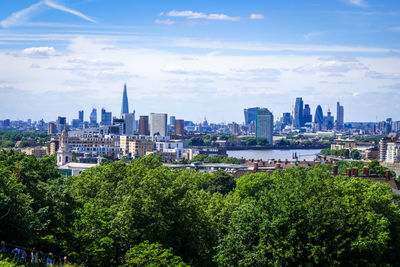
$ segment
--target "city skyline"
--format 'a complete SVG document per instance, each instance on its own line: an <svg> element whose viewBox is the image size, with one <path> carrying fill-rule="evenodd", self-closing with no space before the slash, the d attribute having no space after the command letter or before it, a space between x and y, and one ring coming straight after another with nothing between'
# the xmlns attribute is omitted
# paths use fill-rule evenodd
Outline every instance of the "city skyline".
<svg viewBox="0 0 400 267"><path fill-rule="evenodd" d="M77 110L84 110L88 115L93 105L119 115L121 106L121 87L126 82L128 86L130 109L135 109L137 114L166 113L197 122L205 117L214 122L243 122L243 108L255 106L266 107L278 118L285 112L292 112L295 97L301 97L310 106L313 115L318 105L336 115L336 101L346 108L345 121L381 121L391 116L396 121L400 109L399 78L400 61L398 43L400 32L400 3L388 0L383 6L380 1L359 0L306 1L292 3L291 11L285 10L285 3L262 3L258 1L211 4L207 1L196 3L151 1L147 5L136 1L68 1L47 0L43 1L14 1L3 4L0 10L0 102L0 118L54 121L57 115L75 119Z"/></svg>

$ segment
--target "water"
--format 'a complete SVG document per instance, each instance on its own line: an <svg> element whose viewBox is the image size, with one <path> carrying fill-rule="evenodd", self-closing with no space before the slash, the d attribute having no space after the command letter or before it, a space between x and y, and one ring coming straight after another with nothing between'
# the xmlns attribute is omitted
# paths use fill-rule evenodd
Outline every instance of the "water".
<svg viewBox="0 0 400 267"><path fill-rule="evenodd" d="M291 149L287 150L277 149L272 149L268 150L228 150L227 153L229 157L233 157L240 158L242 157L246 159L256 159L269 160L274 159L276 160L281 159L283 162L285 159L292 160L293 153L297 153L299 160L304 160L311 161L315 159L315 155L319 153L321 149Z"/></svg>

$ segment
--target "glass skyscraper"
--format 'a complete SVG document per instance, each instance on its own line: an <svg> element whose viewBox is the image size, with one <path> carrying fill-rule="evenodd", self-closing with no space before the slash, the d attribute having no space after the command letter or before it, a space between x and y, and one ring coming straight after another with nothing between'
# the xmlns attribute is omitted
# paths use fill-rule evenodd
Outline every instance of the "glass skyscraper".
<svg viewBox="0 0 400 267"><path fill-rule="evenodd" d="M256 121L257 107L253 107L255 108L250 108L244 109L245 124L248 125L253 121L254 122Z"/></svg>
<svg viewBox="0 0 400 267"><path fill-rule="evenodd" d="M294 111L294 122L293 120L294 125L292 125L296 128L299 128L303 126L304 125L303 120L303 101L301 97L300 97L296 98L296 99Z"/></svg>
<svg viewBox="0 0 400 267"><path fill-rule="evenodd" d="M129 113L128 99L127 92L127 88L125 83L124 85L123 97L122 101L121 116L122 118L122 114L126 114Z"/></svg>

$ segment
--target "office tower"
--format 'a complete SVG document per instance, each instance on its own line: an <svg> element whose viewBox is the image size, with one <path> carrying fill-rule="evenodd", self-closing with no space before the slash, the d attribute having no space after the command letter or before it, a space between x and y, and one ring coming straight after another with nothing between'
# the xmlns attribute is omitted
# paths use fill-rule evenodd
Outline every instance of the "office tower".
<svg viewBox="0 0 400 267"><path fill-rule="evenodd" d="M344 125L344 107L340 105L340 102L337 102L337 113L336 126L336 130L339 130L343 129Z"/></svg>
<svg viewBox="0 0 400 267"><path fill-rule="evenodd" d="M245 124L248 125L253 121L254 123L256 119L257 107L253 107L255 108L250 108L244 109Z"/></svg>
<svg viewBox="0 0 400 267"><path fill-rule="evenodd" d="M112 112L106 112L105 108L102 108L101 113L101 125L103 125L108 126L112 124Z"/></svg>
<svg viewBox="0 0 400 267"><path fill-rule="evenodd" d="M303 126L304 125L303 120L303 102L301 97L300 97L296 98L296 99L293 117L293 125L295 128L299 128Z"/></svg>
<svg viewBox="0 0 400 267"><path fill-rule="evenodd" d="M320 105L318 105L316 109L314 120L314 122L316 126L316 130L321 130L323 122L324 122L324 118L322 109Z"/></svg>
<svg viewBox="0 0 400 267"><path fill-rule="evenodd" d="M93 108L89 119L91 127L92 126L96 126L97 124L97 109L95 108Z"/></svg>
<svg viewBox="0 0 400 267"><path fill-rule="evenodd" d="M266 108L257 108L256 121L256 137L262 137L267 138L269 144L272 145L273 143L273 114Z"/></svg>
<svg viewBox="0 0 400 267"><path fill-rule="evenodd" d="M124 134L128 135L132 135L134 134L135 126L135 120L134 113L125 113L127 114L123 114L124 124Z"/></svg>
<svg viewBox="0 0 400 267"><path fill-rule="evenodd" d="M79 120L82 125L83 125L84 119L84 112L85 111L81 110L79 112Z"/></svg>
<svg viewBox="0 0 400 267"><path fill-rule="evenodd" d="M232 135L239 135L240 129L239 124L238 124L234 122L233 121L230 127L230 130Z"/></svg>
<svg viewBox="0 0 400 267"><path fill-rule="evenodd" d="M174 127L176 118L175 116L170 116L170 124L173 128Z"/></svg>
<svg viewBox="0 0 400 267"><path fill-rule="evenodd" d="M184 120L176 119L174 125L175 131L175 135L183 136L184 134Z"/></svg>
<svg viewBox="0 0 400 267"><path fill-rule="evenodd" d="M73 119L71 123L72 128L76 128L75 129L80 127L81 123L80 125L80 120L78 119Z"/></svg>
<svg viewBox="0 0 400 267"><path fill-rule="evenodd" d="M124 85L123 97L122 101L121 116L122 118L122 114L126 114L129 113L128 99L127 92L127 88L125 83Z"/></svg>
<svg viewBox="0 0 400 267"><path fill-rule="evenodd" d="M312 121L311 109L310 108L308 104L305 104L303 111L303 126L306 123L311 123Z"/></svg>
<svg viewBox="0 0 400 267"><path fill-rule="evenodd" d="M147 116L140 116L139 119L139 135L146 135L146 136L150 135L149 128L149 117Z"/></svg>
<svg viewBox="0 0 400 267"><path fill-rule="evenodd" d="M283 125L291 125L292 123L292 117L290 113L288 111L287 113L283 113L282 121Z"/></svg>
<svg viewBox="0 0 400 267"><path fill-rule="evenodd" d="M324 126L325 126L327 130L329 130L333 129L334 125L334 118L331 114L330 110L328 108L327 116L324 117Z"/></svg>
<svg viewBox="0 0 400 267"><path fill-rule="evenodd" d="M51 122L49 123L48 124L48 135L53 135L57 133L57 128L55 123Z"/></svg>
<svg viewBox="0 0 400 267"><path fill-rule="evenodd" d="M167 136L167 114L159 113L151 113L150 116L150 135L153 136L159 134L157 135L163 136Z"/></svg>
<svg viewBox="0 0 400 267"><path fill-rule="evenodd" d="M66 122L66 117L61 117L59 116L56 123L58 132L64 131L62 130L65 128Z"/></svg>

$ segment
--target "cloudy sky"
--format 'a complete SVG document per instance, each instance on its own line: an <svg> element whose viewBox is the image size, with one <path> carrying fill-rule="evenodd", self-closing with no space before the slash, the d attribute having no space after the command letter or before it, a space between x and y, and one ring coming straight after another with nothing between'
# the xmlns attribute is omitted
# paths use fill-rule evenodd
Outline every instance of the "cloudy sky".
<svg viewBox="0 0 400 267"><path fill-rule="evenodd" d="M329 109L336 114L336 102L340 101L345 106L345 121L376 121L390 117L400 121L400 0L349 0L265 1L245 0L215 1L209 0L189 1L61 0L20 0L0 2L0 119L37 119L54 120L60 114L70 120L78 117L78 110L84 109L86 121L92 108L105 108L115 115L120 114L123 84L127 84L130 109L135 109L137 116L159 111L187 120L200 121L205 117L212 122L243 122L243 108L257 106L270 108L276 118L292 110L296 97L301 96L314 112L317 105L321 103L324 113Z"/></svg>

